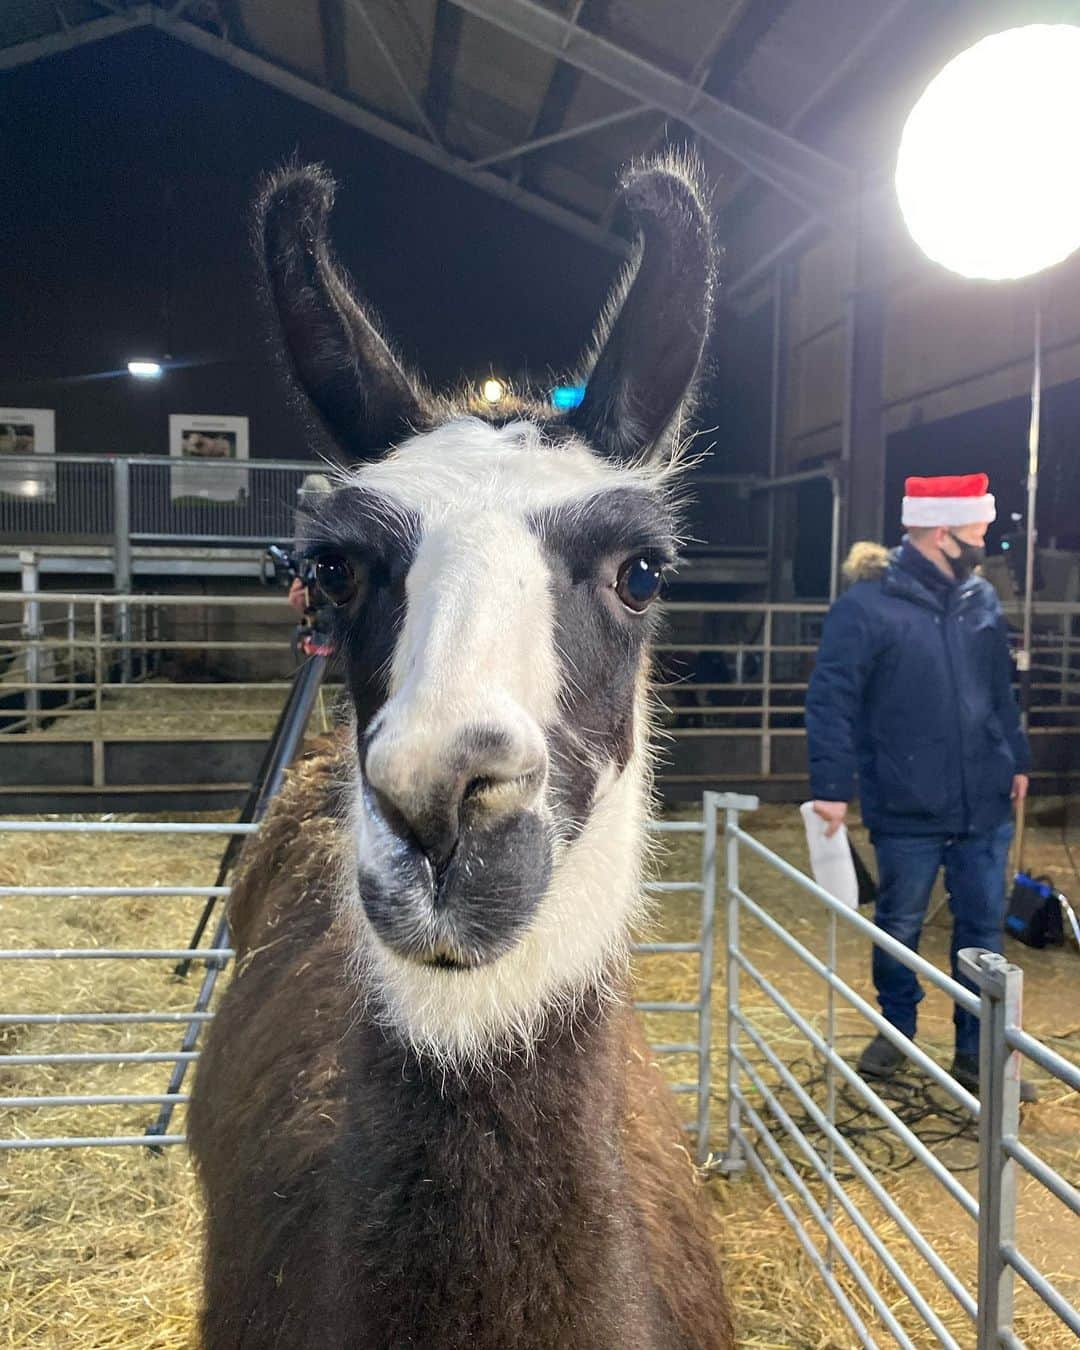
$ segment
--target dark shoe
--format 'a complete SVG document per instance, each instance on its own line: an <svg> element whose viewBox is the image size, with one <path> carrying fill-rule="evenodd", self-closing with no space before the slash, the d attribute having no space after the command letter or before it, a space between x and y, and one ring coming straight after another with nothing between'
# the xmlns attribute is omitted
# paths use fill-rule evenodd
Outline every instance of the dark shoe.
<svg viewBox="0 0 1080 1350"><path fill-rule="evenodd" d="M975 1096L979 1098L979 1073L977 1056L957 1053L949 1071L957 1082ZM1036 1086L1028 1080L1020 1080L1020 1101L1026 1103L1036 1102L1039 1098Z"/></svg>
<svg viewBox="0 0 1080 1350"><path fill-rule="evenodd" d="M906 1056L889 1040L883 1034L878 1034L866 1047L859 1058L857 1067L861 1076L866 1077L886 1079L892 1077L895 1073L906 1062Z"/></svg>

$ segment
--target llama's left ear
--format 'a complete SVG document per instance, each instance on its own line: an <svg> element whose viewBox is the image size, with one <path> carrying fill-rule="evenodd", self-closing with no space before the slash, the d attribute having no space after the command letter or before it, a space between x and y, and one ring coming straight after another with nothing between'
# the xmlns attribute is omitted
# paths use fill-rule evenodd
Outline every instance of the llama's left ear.
<svg viewBox="0 0 1080 1350"><path fill-rule="evenodd" d="M254 240L266 287L274 304L292 376L333 437L338 457L347 463L371 457L403 437L425 428L429 420L422 391L406 374L332 256L327 236L327 224L336 184L320 166L290 164L266 181L255 206Z"/></svg>
<svg viewBox="0 0 1080 1350"><path fill-rule="evenodd" d="M584 399L567 420L597 451L617 459L634 461L661 457L671 452L681 413L692 393L711 319L716 266L709 214L696 170L689 165L668 159L630 171L622 184L622 197L635 218L641 237L641 255L610 299L596 343L597 355L587 379Z"/></svg>

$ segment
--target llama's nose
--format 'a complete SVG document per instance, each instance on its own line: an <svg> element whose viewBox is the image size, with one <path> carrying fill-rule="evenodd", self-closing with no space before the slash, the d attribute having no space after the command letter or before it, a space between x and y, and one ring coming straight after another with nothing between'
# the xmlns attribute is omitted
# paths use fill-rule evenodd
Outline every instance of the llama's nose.
<svg viewBox="0 0 1080 1350"><path fill-rule="evenodd" d="M397 832L411 836L438 871L452 855L462 828L484 824L529 808L541 794L547 770L547 754L540 728L528 720L519 725L473 724L444 739L429 729L407 732L384 720L368 741L363 752L364 775L382 815Z"/></svg>

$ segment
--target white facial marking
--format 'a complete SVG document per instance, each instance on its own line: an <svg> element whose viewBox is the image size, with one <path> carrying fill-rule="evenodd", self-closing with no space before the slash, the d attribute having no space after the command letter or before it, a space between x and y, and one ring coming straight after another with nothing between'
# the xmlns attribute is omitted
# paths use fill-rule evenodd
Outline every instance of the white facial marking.
<svg viewBox="0 0 1080 1350"><path fill-rule="evenodd" d="M526 519L531 512L577 503L607 487L656 484L656 473L608 464L577 443L549 446L530 423L496 429L465 419L408 442L385 461L354 471L347 477L420 519L422 537L407 583L408 609L390 672L390 695L374 724L368 751L368 768L406 798L440 773L440 754L464 727L493 723L512 732L521 755L544 747L542 732L557 719L560 675L549 567ZM484 1063L500 1050L529 1047L551 1010L572 1004L627 958L629 929L642 908L641 870L649 775L643 681L638 683L634 752L621 775L604 765L592 809L580 834L567 846L540 801L535 808L552 829L554 865L550 882L527 931L514 947L490 964L466 970L435 969L403 958L380 940L365 917L352 868L347 903L362 981L374 996L370 1006L422 1052L447 1064ZM381 821L370 817L358 792L354 798L352 838L359 857L391 876L397 840Z"/></svg>

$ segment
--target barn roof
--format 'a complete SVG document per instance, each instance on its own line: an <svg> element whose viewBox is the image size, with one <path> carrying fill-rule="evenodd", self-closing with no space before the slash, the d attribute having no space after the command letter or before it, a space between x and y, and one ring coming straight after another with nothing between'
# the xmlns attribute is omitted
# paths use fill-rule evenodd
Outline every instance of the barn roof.
<svg viewBox="0 0 1080 1350"><path fill-rule="evenodd" d="M617 252L626 250L625 226L614 206L617 171L627 160L669 140L696 144L714 188L733 275L755 280L772 248L835 218L856 196L855 157L849 144L830 144L813 122L895 41L903 20L926 20L926 0L52 0L8 0L0 9L0 71L141 27L151 27L251 74L477 186ZM776 223L763 232L752 219L766 199Z"/></svg>

